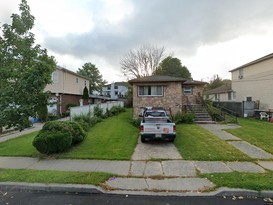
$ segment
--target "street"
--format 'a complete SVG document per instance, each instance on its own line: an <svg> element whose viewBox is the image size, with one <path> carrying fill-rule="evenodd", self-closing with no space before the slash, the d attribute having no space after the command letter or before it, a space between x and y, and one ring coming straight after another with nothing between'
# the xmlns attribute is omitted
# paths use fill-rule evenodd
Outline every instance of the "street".
<svg viewBox="0 0 273 205"><path fill-rule="evenodd" d="M133 205L137 204L148 205L169 205L184 204L191 205L195 204L201 205L205 204L238 205L255 205L259 204L264 205L272 205L271 199L258 198L250 197L230 197L216 196L200 197L178 196L148 196L126 195L122 194L118 195L110 194L99 194L77 193L54 192L28 191L0 191L0 205L90 205L88 204L97 205L107 204L110 205Z"/></svg>

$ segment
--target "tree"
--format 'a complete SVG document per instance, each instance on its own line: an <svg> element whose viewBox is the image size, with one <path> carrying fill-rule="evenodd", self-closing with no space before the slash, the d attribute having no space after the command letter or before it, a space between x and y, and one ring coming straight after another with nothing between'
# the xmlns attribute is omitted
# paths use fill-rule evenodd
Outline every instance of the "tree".
<svg viewBox="0 0 273 205"><path fill-rule="evenodd" d="M182 66L180 59L171 57L172 56L168 56L161 62L158 68L155 73L157 75L164 75L176 77L180 77L188 79L192 79L191 74L187 68L188 67Z"/></svg>
<svg viewBox="0 0 273 205"><path fill-rule="evenodd" d="M83 90L83 94L82 99L89 99L89 95L88 88L85 86Z"/></svg>
<svg viewBox="0 0 273 205"><path fill-rule="evenodd" d="M19 128L21 130L28 126L30 116L35 116L38 109L42 106L47 104L48 100L49 94L44 92L45 86L51 82L51 74L54 70L56 66L54 58L52 56L48 56L46 49L42 49L39 45L35 45L34 40L35 42L34 34L30 32L34 25L35 18L30 13L30 8L27 4L27 0L22 0L19 6L20 14L11 14L12 24L5 24L1 27L0 34L0 93L0 126L15 127Z"/></svg>
<svg viewBox="0 0 273 205"><path fill-rule="evenodd" d="M226 80L224 80L217 75L215 75L210 79L209 84L207 84L205 88L206 90L210 90L221 86L225 84L226 83L230 83L230 80L224 79Z"/></svg>
<svg viewBox="0 0 273 205"><path fill-rule="evenodd" d="M165 48L163 47L159 48L149 45L143 45L145 46L141 46L138 50L131 50L123 56L120 63L123 74L129 79L134 78L139 78L141 77L153 75L155 73L158 66L160 62L164 55Z"/></svg>
<svg viewBox="0 0 273 205"><path fill-rule="evenodd" d="M98 68L93 64L89 62L90 63L86 63L81 67L83 68L78 68L78 69L77 73L81 75L89 78L90 79L89 84L89 91L91 94L95 91L99 92L100 93L102 89L102 86L108 82L104 80L103 80L102 76L100 73Z"/></svg>

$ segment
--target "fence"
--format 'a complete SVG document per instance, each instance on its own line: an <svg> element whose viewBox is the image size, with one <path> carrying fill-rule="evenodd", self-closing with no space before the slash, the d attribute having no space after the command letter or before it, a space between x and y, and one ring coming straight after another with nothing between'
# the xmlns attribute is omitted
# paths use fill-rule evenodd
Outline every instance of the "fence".
<svg viewBox="0 0 273 205"><path fill-rule="evenodd" d="M103 109L103 111L104 115L107 109L111 109L112 107L117 106L124 107L124 102L122 101L113 101L115 102L111 102L96 104L88 105L77 107L71 107L70 110L70 116L71 120L74 116L81 115L86 115L90 112L92 117L93 112L95 107L98 106Z"/></svg>

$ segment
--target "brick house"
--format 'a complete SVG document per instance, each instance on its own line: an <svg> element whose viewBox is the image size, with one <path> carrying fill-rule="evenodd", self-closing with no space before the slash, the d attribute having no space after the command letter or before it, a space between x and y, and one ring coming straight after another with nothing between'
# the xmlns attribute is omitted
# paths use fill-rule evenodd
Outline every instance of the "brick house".
<svg viewBox="0 0 273 205"><path fill-rule="evenodd" d="M69 70L61 67L57 66L55 71L52 74L52 83L47 85L45 89L45 91L50 91L52 94L51 99L51 103L55 103L48 107L49 112L52 113L56 112L59 114L66 112L69 104L74 104L79 106L80 105L80 101L82 101L83 90L85 86L89 89L89 78L87 78ZM87 100L82 102L84 103L82 104L88 104Z"/></svg>
<svg viewBox="0 0 273 205"><path fill-rule="evenodd" d="M205 82L189 80L182 78L166 76L146 76L148 77L139 78L128 81L132 85L133 93L133 117L136 119L141 111L141 107L159 107L170 108L174 116L176 113L186 111L187 105L194 104L199 104L201 103L200 99L203 93Z"/></svg>

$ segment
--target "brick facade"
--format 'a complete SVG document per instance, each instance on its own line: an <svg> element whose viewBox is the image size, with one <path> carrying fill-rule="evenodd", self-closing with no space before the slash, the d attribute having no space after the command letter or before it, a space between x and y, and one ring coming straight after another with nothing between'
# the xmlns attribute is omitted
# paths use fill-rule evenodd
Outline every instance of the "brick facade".
<svg viewBox="0 0 273 205"><path fill-rule="evenodd" d="M134 118L138 117L139 114L141 110L141 107L159 107L170 108L172 112L172 114L174 114L181 111L182 99L182 88L181 83L177 83L173 82L175 83L170 83L163 85L163 96L138 96L138 85L134 84L133 87L133 107L134 111L133 112Z"/></svg>

